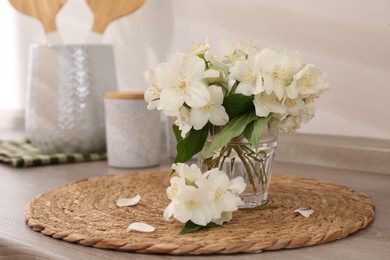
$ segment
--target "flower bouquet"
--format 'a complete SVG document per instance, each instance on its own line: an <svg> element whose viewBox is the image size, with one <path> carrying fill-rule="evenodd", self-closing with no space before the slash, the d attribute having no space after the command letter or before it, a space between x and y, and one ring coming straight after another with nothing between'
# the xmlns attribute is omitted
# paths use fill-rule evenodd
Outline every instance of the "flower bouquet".
<svg viewBox="0 0 390 260"><path fill-rule="evenodd" d="M234 45L225 40L220 41L218 55L211 52L208 39L202 43L194 44L187 53L177 52L169 62L158 64L154 70L146 71L144 76L150 86L145 93L145 99L148 103L148 108L162 110L164 114L175 118L173 129L178 142L175 163L185 163L199 152L199 167L204 172L212 170L216 168L228 175L231 180L240 176L246 183L246 189L240 194L244 207L254 207L266 202L272 160L277 141L277 132L281 131L291 133L300 127L302 122L307 122L314 116L316 99L328 88L325 74L312 64L302 64L298 52L277 51L267 48L262 49L248 41Z"/></svg>

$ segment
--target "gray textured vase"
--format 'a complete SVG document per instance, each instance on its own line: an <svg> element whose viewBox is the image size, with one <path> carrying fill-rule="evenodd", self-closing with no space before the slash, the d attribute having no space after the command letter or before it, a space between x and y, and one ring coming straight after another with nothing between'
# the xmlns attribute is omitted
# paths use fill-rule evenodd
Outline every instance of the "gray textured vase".
<svg viewBox="0 0 390 260"><path fill-rule="evenodd" d="M26 111L26 133L31 142L44 153L75 152L85 153L90 152L105 152L105 146L104 93L117 90L117 84L112 45L60 45L56 46L46 45L31 45L28 72L28 89Z"/></svg>

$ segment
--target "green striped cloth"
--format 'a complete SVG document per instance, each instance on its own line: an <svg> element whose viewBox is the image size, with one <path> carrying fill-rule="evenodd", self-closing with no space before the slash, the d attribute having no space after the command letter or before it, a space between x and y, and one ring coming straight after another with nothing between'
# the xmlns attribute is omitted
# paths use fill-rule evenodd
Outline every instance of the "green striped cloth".
<svg viewBox="0 0 390 260"><path fill-rule="evenodd" d="M66 154L60 153L47 155L45 154L41 154L38 149L31 144L28 140L20 141L21 142L13 141L0 141L0 162L3 162L15 167L25 167L47 165L69 163L81 162L88 161L101 160L106 159L106 153L72 153Z"/></svg>

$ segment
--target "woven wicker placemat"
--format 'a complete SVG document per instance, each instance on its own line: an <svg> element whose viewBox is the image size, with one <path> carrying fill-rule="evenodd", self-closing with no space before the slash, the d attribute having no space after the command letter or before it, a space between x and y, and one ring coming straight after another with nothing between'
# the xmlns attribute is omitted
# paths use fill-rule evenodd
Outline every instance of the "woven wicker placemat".
<svg viewBox="0 0 390 260"><path fill-rule="evenodd" d="M43 194L29 203L25 213L27 224L34 230L55 238L88 246L141 253L181 254L227 254L243 252L253 253L268 250L316 245L343 238L367 226L374 219L374 202L369 196L346 187L316 180L289 176L273 176L271 183L268 204L259 208L249 209L241 209L234 213L233 220L221 227L206 229L194 233L178 235L183 225L175 220L167 222L162 217L164 209L169 202L164 191L169 184L168 172L139 172L126 174L98 177L80 181L57 188ZM134 221L145 222L157 228L154 233L127 232L126 227ZM115 203L118 198L134 196L139 193L143 198L137 206L118 208ZM310 217L306 218L292 211L299 208L314 209L314 213Z"/></svg>

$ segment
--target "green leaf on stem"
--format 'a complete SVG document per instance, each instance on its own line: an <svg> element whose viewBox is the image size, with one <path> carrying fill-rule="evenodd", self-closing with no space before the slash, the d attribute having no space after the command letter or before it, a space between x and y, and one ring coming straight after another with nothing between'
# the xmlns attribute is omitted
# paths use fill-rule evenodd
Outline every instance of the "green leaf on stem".
<svg viewBox="0 0 390 260"><path fill-rule="evenodd" d="M252 111L254 106L253 103L254 96L253 95L249 96L246 96L242 94L232 94L225 97L223 104L227 113L228 114L230 119L231 119L240 114L245 113L249 111Z"/></svg>
<svg viewBox="0 0 390 260"><path fill-rule="evenodd" d="M207 150L207 153L211 153L216 150L221 148L231 141L230 140L236 137L237 137L243 133L247 125L258 118L253 110L249 113L247 113L236 117L229 121L219 133L214 136L212 141L210 145Z"/></svg>
<svg viewBox="0 0 390 260"><path fill-rule="evenodd" d="M178 126L174 124L173 123L172 128L173 132L175 136L177 142L179 142L184 138L181 135L181 131L180 131Z"/></svg>
<svg viewBox="0 0 390 260"><path fill-rule="evenodd" d="M191 129L191 130L187 136L179 142L178 142L176 146L177 150L177 154L174 163L184 163L191 159L194 155L201 151L207 139L209 130L209 123L199 130Z"/></svg>
<svg viewBox="0 0 390 260"><path fill-rule="evenodd" d="M243 133L244 137L245 136L255 149L258 149L259 147L260 140L261 136L263 133L271 116L267 116L269 117L262 117L253 121L252 122L248 124Z"/></svg>
<svg viewBox="0 0 390 260"><path fill-rule="evenodd" d="M206 226L202 226L194 223L190 220L186 222L185 225L181 231L180 234L185 234L195 232L201 229L202 228L211 228L217 227L221 226L213 222L208 223Z"/></svg>

